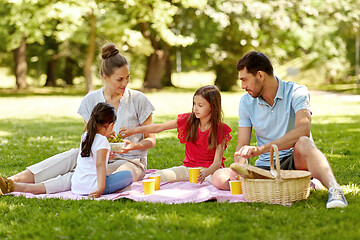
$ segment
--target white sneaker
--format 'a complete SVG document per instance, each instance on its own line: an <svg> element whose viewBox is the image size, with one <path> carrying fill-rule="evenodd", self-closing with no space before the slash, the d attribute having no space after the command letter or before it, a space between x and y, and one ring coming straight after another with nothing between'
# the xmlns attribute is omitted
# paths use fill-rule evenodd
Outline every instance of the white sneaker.
<svg viewBox="0 0 360 240"><path fill-rule="evenodd" d="M346 200L343 192L341 188L337 187L332 187L329 189L329 193L328 200L326 206L328 208L343 208L347 206L348 204Z"/></svg>

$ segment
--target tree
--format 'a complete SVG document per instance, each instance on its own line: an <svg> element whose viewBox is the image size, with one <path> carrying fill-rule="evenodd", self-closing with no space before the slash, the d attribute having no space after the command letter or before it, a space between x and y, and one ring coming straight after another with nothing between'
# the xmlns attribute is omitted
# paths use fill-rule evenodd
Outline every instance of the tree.
<svg viewBox="0 0 360 240"><path fill-rule="evenodd" d="M88 92L93 90L92 76L91 67L93 64L95 56L96 32L96 18L95 13L97 10L97 5L95 1L78 1L69 0L58 2L48 6L48 12L52 12L47 21L51 23L47 33L49 37L46 47L50 48L47 74L48 78L46 85L55 86L57 62L60 58L64 58L66 68L64 69L71 72L65 75L67 78L66 82L71 84L73 79L69 79L72 75L72 68L77 61L78 58L82 58L85 55L83 67L83 74L85 78L86 90ZM83 46L86 46L86 54L84 54L73 49L79 49Z"/></svg>
<svg viewBox="0 0 360 240"><path fill-rule="evenodd" d="M93 87L91 73L91 67L93 63L96 49L95 50L96 32L95 34L96 29L95 24L96 26L96 18L93 12L94 11L90 11L88 15L89 22L90 24L89 43L87 49L85 62L84 67L84 73L86 85L86 89L88 93L94 89Z"/></svg>
<svg viewBox="0 0 360 240"><path fill-rule="evenodd" d="M192 7L206 2L204 1L200 1L196 3L192 1L179 1L151 0L147 1L137 0L122 0L123 6L120 11L126 13L134 24L131 27L133 31L139 31L148 42L152 48L151 53L147 52L147 61L145 77L143 85L144 88L162 88L164 83L169 84L171 79L164 79L164 76L171 77L169 70L171 69L170 58L172 53L171 48L178 46L186 46L194 42L194 38L189 36L184 36L180 34L176 34L172 29L173 25L173 18L177 13L181 7Z"/></svg>
<svg viewBox="0 0 360 240"><path fill-rule="evenodd" d="M280 62L290 58L298 56L309 48L308 42L303 33L302 28L307 24L306 19L314 17L315 12L314 9L308 1L269 1L271 2L246 0L234 1L226 1L212 0L202 9L197 9L195 17L186 18L187 24L180 30L186 32L193 31L197 37L197 41L183 50L193 52L197 52L191 59L192 63L206 62L209 69L215 70L216 76L215 84L222 90L229 90L236 84L237 80L236 62L243 54L251 50L257 50L269 55L274 62ZM198 55L200 60L195 59ZM192 26L187 30L188 25Z"/></svg>
<svg viewBox="0 0 360 240"><path fill-rule="evenodd" d="M356 0L332 1L328 0L324 1L314 2L318 13L317 24L314 23L312 31L313 42L310 50L317 53L313 60L314 64L308 67L320 68L324 68L326 83L330 84L343 81L348 74L354 74L355 66L355 44L356 32L360 30L360 7L359 9L360 1Z"/></svg>
<svg viewBox="0 0 360 240"><path fill-rule="evenodd" d="M56 82L57 76L56 72L58 59L59 58L58 53L58 51L60 43L56 41L56 39L51 36L45 38L45 45L48 49L46 69L46 74L47 78L44 86L48 86L52 87L56 86Z"/></svg>
<svg viewBox="0 0 360 240"><path fill-rule="evenodd" d="M83 15L82 6L88 3L84 1L65 0L60 2L56 2L49 0L27 0L11 1L0 0L0 9L6 11L5 17L0 20L1 39L4 39L5 51L14 53L15 71L17 82L17 86L21 87L26 85L18 83L24 81L19 78L18 73L22 73L22 78L26 74L25 70L28 63L23 60L27 58L24 48L29 45L37 45L40 52L45 53L40 57L46 57L48 60L46 65L48 77L46 85L54 86L56 78L56 64L59 58L70 53L68 49L59 53L59 49L64 50L63 45L66 45L68 41L73 35L77 28L82 23L81 19ZM43 52L42 48L48 50ZM19 70L20 66L22 70Z"/></svg>
<svg viewBox="0 0 360 240"><path fill-rule="evenodd" d="M2 15L3 16L0 22L1 34L1 39L4 39L4 49L8 52L12 52L14 61L14 72L16 79L16 84L17 88L27 88L26 75L27 71L26 52L26 46L27 42L32 42L37 36L38 30L30 31L33 27L34 22L33 17L37 9L37 8L31 5L31 1L27 4L23 4L23 1L11 2L2 0L0 3L0 8L4 11Z"/></svg>
<svg viewBox="0 0 360 240"><path fill-rule="evenodd" d="M16 78L16 85L19 89L28 87L28 85L26 81L27 68L26 55L26 41L24 37L21 40L20 46L17 48L13 50L14 61L15 65L14 70Z"/></svg>

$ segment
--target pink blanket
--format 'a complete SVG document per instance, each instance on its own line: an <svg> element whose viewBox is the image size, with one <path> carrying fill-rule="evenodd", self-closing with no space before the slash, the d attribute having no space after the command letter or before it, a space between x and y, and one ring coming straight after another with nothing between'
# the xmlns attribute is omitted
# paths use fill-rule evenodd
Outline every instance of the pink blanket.
<svg viewBox="0 0 360 240"><path fill-rule="evenodd" d="M94 200L116 200L122 198L131 199L135 201L141 201L171 204L189 203L191 202L196 203L211 200L216 200L220 202L246 202L243 194L237 195L233 195L228 191L223 191L218 189L211 184L206 182L202 184L197 184L186 182L172 182L174 183L167 182L161 183L160 190L156 191L150 195L144 195L143 187L141 182L136 182L131 185L131 189L125 191L120 193L115 193L104 195ZM24 196L28 198L55 198L71 200L89 199L88 196L82 196L74 194L70 191L53 194L40 194L36 195L29 193L12 192L11 195L18 196Z"/></svg>
<svg viewBox="0 0 360 240"><path fill-rule="evenodd" d="M196 203L211 200L216 200L220 202L246 202L243 194L237 195L233 195L228 191L221 191L209 183L197 184L186 182L177 182L171 183L167 182L161 183L160 190L156 191L150 195L144 195L142 184L141 182L136 182L132 184L131 189L120 193L115 193L104 195L94 200L116 200L122 198L127 198L136 201L141 201L173 204L188 203L192 202ZM15 196L24 196L28 198L56 198L68 200L72 200L89 199L88 196L82 196L73 194L71 191L67 191L54 194L39 194L37 195L29 193L14 192L10 193Z"/></svg>

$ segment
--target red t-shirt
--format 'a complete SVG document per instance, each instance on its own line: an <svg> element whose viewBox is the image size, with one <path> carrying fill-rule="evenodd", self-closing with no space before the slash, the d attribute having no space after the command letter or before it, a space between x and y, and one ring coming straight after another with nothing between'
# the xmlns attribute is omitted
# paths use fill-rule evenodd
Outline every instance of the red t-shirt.
<svg viewBox="0 0 360 240"><path fill-rule="evenodd" d="M197 139L195 144L191 142L186 142L186 138L187 134L186 129L186 122L191 113L186 113L184 114L179 114L177 120L177 125L178 137L181 143L185 143L185 158L183 161L183 165L187 167L205 167L207 168L213 163L216 149L208 150L208 137L210 129L203 132L200 131L198 127L197 132ZM225 138L225 150L231 138L230 131L231 133L231 128L227 125L225 123L221 123L218 129L217 140L217 144L221 144ZM223 156L221 167L224 167L225 158Z"/></svg>

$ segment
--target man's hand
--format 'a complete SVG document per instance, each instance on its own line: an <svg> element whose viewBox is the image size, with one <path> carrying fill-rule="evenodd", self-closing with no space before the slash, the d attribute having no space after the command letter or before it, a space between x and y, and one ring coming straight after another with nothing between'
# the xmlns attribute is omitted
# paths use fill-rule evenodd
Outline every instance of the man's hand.
<svg viewBox="0 0 360 240"><path fill-rule="evenodd" d="M235 157L237 156L248 159L248 158L260 155L261 154L258 147L250 146L244 145L246 146L241 147L237 152L234 153Z"/></svg>
<svg viewBox="0 0 360 240"><path fill-rule="evenodd" d="M238 156L234 155L234 162L240 164L248 164L249 162L247 158L245 158Z"/></svg>
<svg viewBox="0 0 360 240"><path fill-rule="evenodd" d="M236 180L240 180L240 176L233 170L232 170L229 177L230 177L229 180L230 181Z"/></svg>

